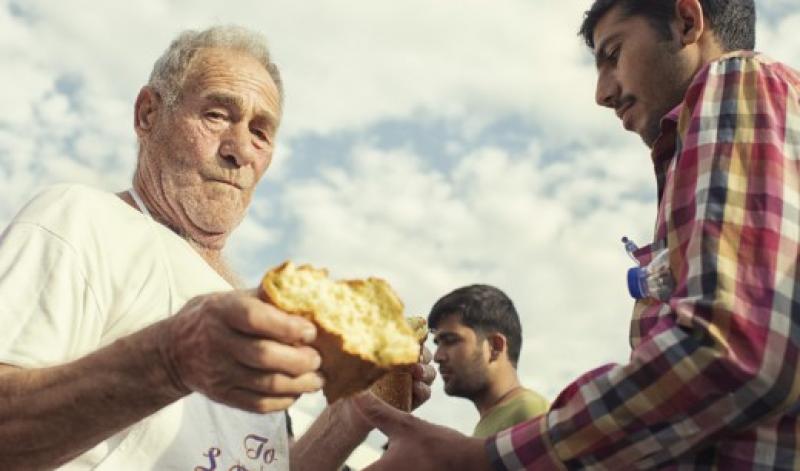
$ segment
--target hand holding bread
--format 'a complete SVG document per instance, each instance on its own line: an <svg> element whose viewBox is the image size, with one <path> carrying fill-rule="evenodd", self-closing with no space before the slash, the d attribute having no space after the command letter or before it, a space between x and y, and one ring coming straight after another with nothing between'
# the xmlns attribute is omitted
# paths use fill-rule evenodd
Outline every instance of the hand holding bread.
<svg viewBox="0 0 800 471"><path fill-rule="evenodd" d="M248 411L264 413L288 408L301 394L318 390L323 383L317 372L321 360L318 353L307 345L315 339L316 333L312 323L288 314L257 298L254 291L234 291L226 293L216 293L193 298L178 313L150 327L157 333L164 368L177 389L183 393L198 392L215 401Z"/></svg>
<svg viewBox="0 0 800 471"><path fill-rule="evenodd" d="M326 270L304 265L299 267L288 261L270 271L263 277L260 295L283 311L303 317L313 322L317 329L317 336L312 345L322 356L321 370L325 378L324 392L328 403L366 389L389 370L417 364L420 354L420 341L403 316L403 304L387 283L380 279L334 281L329 279Z"/></svg>

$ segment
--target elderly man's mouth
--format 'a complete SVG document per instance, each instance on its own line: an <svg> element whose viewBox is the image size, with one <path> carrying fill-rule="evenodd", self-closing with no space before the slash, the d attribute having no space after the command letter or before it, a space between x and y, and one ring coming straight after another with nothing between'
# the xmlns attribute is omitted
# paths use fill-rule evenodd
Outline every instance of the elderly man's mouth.
<svg viewBox="0 0 800 471"><path fill-rule="evenodd" d="M209 181L214 183L218 183L233 187L239 190L241 190L244 188L243 185L235 181L222 179L210 179Z"/></svg>

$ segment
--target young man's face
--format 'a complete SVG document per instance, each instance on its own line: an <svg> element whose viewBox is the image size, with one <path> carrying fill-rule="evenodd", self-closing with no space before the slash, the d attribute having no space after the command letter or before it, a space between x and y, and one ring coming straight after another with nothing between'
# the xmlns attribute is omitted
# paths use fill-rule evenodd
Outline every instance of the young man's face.
<svg viewBox="0 0 800 471"><path fill-rule="evenodd" d="M624 17L620 6L616 6L602 17L594 30L595 55L597 63L598 77L596 92L596 100L598 104L614 109L624 128L637 133L650 148L660 133L660 119L681 102L694 74L693 68L675 33L673 39L665 39L663 33L657 30L646 18L640 16Z"/></svg>
<svg viewBox="0 0 800 471"><path fill-rule="evenodd" d="M444 383L444 390L449 395L471 399L488 387L488 367L490 356L490 351L487 340L469 327L461 323L459 315L455 314L443 318L436 327L434 341L437 347L433 360L439 365L439 371Z"/></svg>

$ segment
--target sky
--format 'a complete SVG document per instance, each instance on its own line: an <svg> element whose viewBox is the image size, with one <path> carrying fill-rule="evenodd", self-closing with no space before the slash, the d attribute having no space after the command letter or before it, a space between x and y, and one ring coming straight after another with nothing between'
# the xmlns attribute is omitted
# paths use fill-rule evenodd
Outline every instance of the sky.
<svg viewBox="0 0 800 471"><path fill-rule="evenodd" d="M389 281L404 301L407 315L425 315L439 296L468 283L490 283L507 292L521 315L524 339L519 371L523 383L551 399L579 374L607 362L625 362L629 351L627 336L632 303L625 286L625 271L631 264L619 240L624 234L642 245L650 239L655 216L655 184L648 152L638 137L625 132L612 112L594 105L595 72L592 57L575 33L589 1L565 0L258 0L215 2L203 0L75 1L0 1L0 104L0 223L7 224L22 204L43 187L58 182L78 182L117 192L129 187L137 156L131 116L136 95L147 80L154 61L179 31L233 22L265 33L284 78L287 97L276 152L246 219L229 242L226 255L242 277L254 286L265 271L287 259L326 268L337 278L381 277ZM800 67L800 5L794 0L760 0L756 48L795 67ZM470 433L478 415L468 401L446 397L437 378L432 399L416 412L420 417ZM313 414L324 406L320 394L303 398L295 408Z"/></svg>

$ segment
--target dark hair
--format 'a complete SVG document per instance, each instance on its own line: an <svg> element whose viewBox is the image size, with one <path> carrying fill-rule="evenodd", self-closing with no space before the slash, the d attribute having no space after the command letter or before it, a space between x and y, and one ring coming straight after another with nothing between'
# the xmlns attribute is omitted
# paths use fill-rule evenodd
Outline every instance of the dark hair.
<svg viewBox="0 0 800 471"><path fill-rule="evenodd" d="M451 315L459 315L462 323L480 334L495 333L502 333L507 339L509 360L516 367L520 356L522 331L520 321L516 310L512 302L505 293L494 287L487 285L476 284L459 288L440 298L431 309L428 319L428 323L431 329L435 329L442 319Z"/></svg>
<svg viewBox="0 0 800 471"><path fill-rule="evenodd" d="M753 50L755 46L755 32L756 14L754 0L700 0L704 14L724 51L743 50ZM674 19L676 0L595 0L591 7L585 14L579 33L589 48L594 49L594 31L600 19L614 7L620 5L624 17L639 16L646 18L657 31L666 39L672 38L668 23Z"/></svg>

